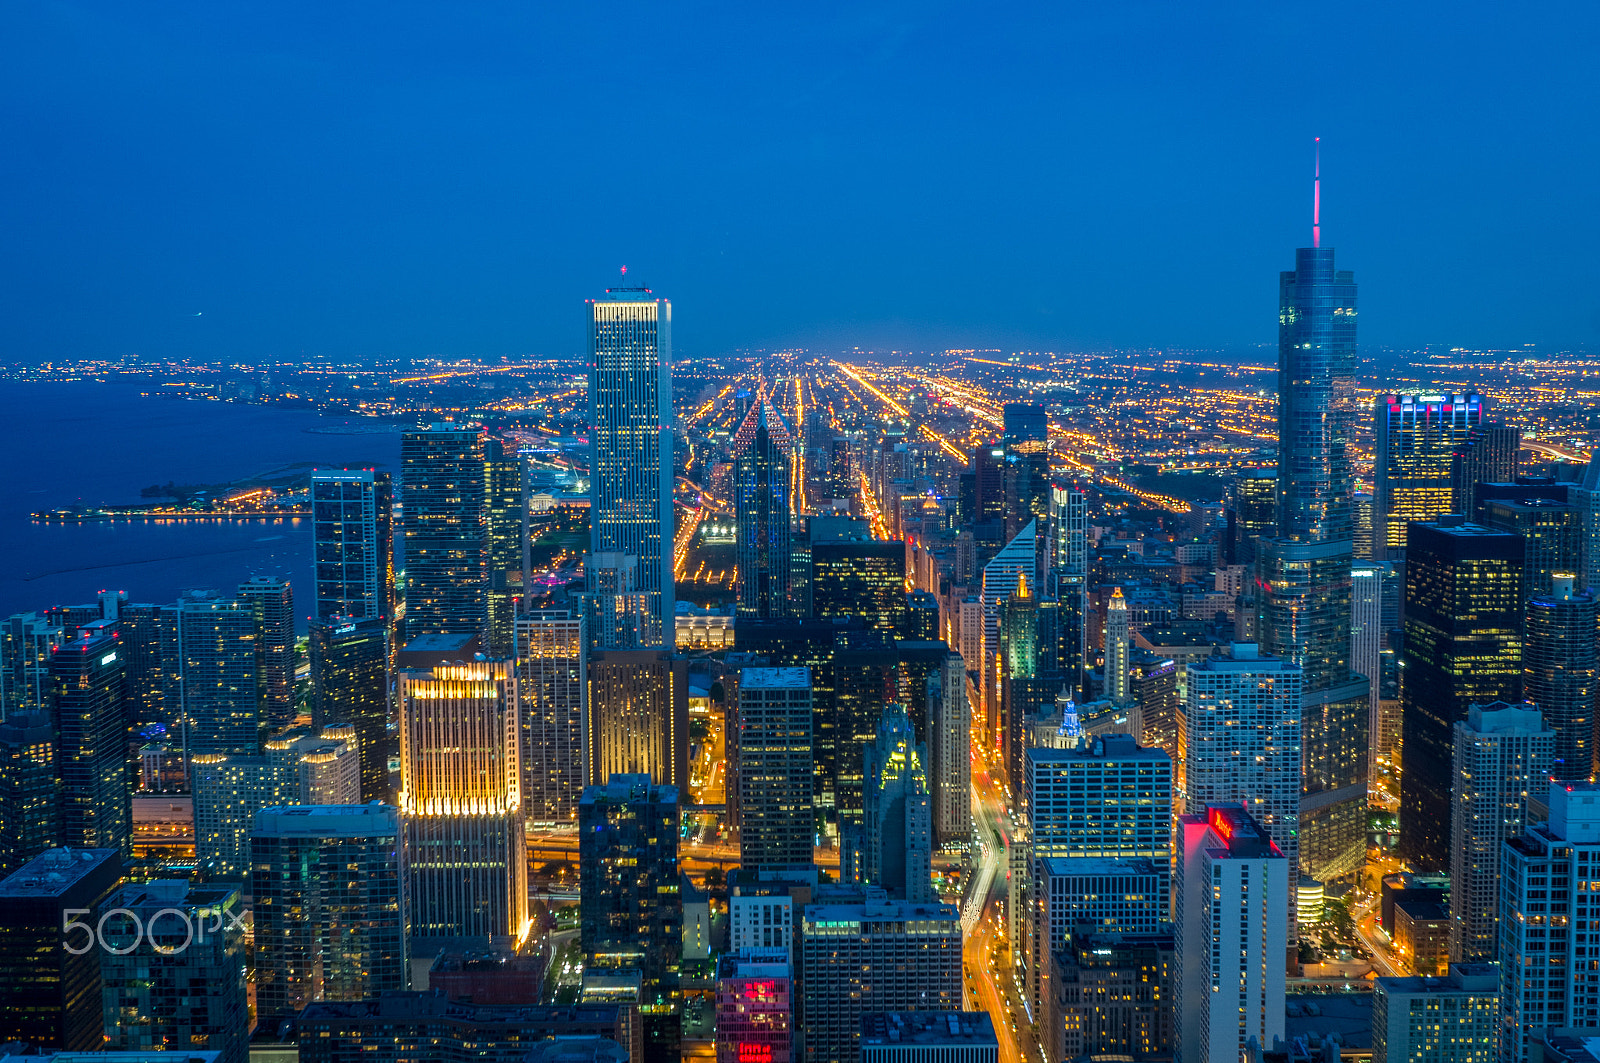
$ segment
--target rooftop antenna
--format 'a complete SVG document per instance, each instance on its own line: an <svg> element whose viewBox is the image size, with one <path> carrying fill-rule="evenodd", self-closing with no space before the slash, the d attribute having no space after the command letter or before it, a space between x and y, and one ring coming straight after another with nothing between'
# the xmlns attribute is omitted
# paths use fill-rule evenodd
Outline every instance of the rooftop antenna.
<svg viewBox="0 0 1600 1063"><path fill-rule="evenodd" d="M620 270L622 277L624 284L626 280L626 275L628 268L626 265L622 265Z"/></svg>
<svg viewBox="0 0 1600 1063"><path fill-rule="evenodd" d="M1315 142L1314 198L1313 215L1313 248L1320 248L1320 137L1316 137Z"/></svg>

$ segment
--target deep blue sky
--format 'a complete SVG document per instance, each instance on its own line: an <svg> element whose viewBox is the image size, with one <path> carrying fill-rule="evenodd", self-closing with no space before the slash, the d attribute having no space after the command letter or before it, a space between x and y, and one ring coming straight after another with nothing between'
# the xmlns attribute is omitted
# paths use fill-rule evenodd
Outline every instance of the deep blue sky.
<svg viewBox="0 0 1600 1063"><path fill-rule="evenodd" d="M0 360L129 353L207 357L572 353L581 345L581 299L612 282L618 265L673 299L680 355L789 344L994 347L1242 346L1275 341L1276 274L1309 239L1311 138L1324 137L1325 238L1360 281L1365 345L1596 345L1599 340L1600 14L1592 3L1189 3L808 5L706 4L116 3L10 3L0 13Z"/></svg>

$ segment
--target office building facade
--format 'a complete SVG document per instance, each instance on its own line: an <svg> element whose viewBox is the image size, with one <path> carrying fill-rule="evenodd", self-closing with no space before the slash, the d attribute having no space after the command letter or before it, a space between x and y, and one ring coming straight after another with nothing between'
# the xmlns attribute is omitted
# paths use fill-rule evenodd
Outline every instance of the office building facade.
<svg viewBox="0 0 1600 1063"><path fill-rule="evenodd" d="M294 695L295 669L294 661L295 629L293 594L289 581L266 576L258 576L239 584L238 599L249 604L255 616L258 633L257 647L260 684L259 718L262 725L270 730L290 725L295 714Z"/></svg>
<svg viewBox="0 0 1600 1063"><path fill-rule="evenodd" d="M763 389L731 442L735 457L733 487L738 550L738 612L740 617L772 618L785 616L790 610L791 524L794 509L792 465L793 438Z"/></svg>
<svg viewBox="0 0 1600 1063"><path fill-rule="evenodd" d="M36 855L57 844L60 834L61 784L57 774L55 750L55 730L49 713L18 713L0 722L0 878L10 874Z"/></svg>
<svg viewBox="0 0 1600 1063"><path fill-rule="evenodd" d="M131 813L124 714L124 668L112 622L101 621L86 627L74 638L58 646L51 658L50 670L55 723L59 739L56 755L62 795L59 843L75 847L114 848L126 854L131 851Z"/></svg>
<svg viewBox="0 0 1600 1063"><path fill-rule="evenodd" d="M586 782L584 744L588 657L584 617L564 610L540 610L517 617L515 624L516 658L522 722L523 792L528 820L541 824L567 824L576 822L578 801Z"/></svg>
<svg viewBox="0 0 1600 1063"><path fill-rule="evenodd" d="M677 787L655 784L647 774L614 774L603 784L586 787L579 805L580 943L586 969L637 970L652 1005L677 989L682 953L681 875L678 863L679 802Z"/></svg>
<svg viewBox="0 0 1600 1063"><path fill-rule="evenodd" d="M517 605L523 594L524 557L523 540L527 504L523 481L524 462L515 449L499 439L490 439L485 444L484 491L485 505L486 623L483 643L490 657L509 657L514 654L515 638L514 625Z"/></svg>
<svg viewBox="0 0 1600 1063"><path fill-rule="evenodd" d="M355 618L335 614L310 620L308 646L312 687L312 723L317 729L347 724L355 733L360 764L362 801L386 800L389 796L388 745L389 665L390 647L388 622L381 617Z"/></svg>
<svg viewBox="0 0 1600 1063"><path fill-rule="evenodd" d="M1549 769L1557 779L1588 780L1600 766L1596 746L1596 697L1600 690L1600 665L1596 651L1596 632L1600 617L1594 592L1576 590L1573 574L1556 574L1550 591L1528 599L1524 614L1522 665L1523 698L1537 707L1546 726L1556 732L1556 746Z"/></svg>
<svg viewBox="0 0 1600 1063"><path fill-rule="evenodd" d="M1457 448L1451 460L1452 503L1450 512L1471 520L1475 517L1479 483L1513 483L1517 478L1521 437L1519 429L1496 422L1483 422L1469 428L1465 439Z"/></svg>
<svg viewBox="0 0 1600 1063"><path fill-rule="evenodd" d="M816 831L816 811L813 804L812 707L813 690L810 669L803 668L745 668L740 671L737 698L739 803L741 867L758 871L810 867L814 862L813 848Z"/></svg>
<svg viewBox="0 0 1600 1063"><path fill-rule="evenodd" d="M791 1063L794 1059L794 986L793 973L787 950L754 950L722 955L717 967L716 1008L716 1063L769 1063Z"/></svg>
<svg viewBox="0 0 1600 1063"><path fill-rule="evenodd" d="M488 510L486 478L487 436L478 425L441 422L401 434L402 483L401 488L405 561L406 641L429 634L484 633L487 622Z"/></svg>
<svg viewBox="0 0 1600 1063"><path fill-rule="evenodd" d="M852 864L858 884L884 889L889 896L914 902L930 902L936 899L932 885L932 815L927 773L928 755L925 745L917 741L910 719L901 705L890 704L878 724L875 740L867 746L864 754L863 807L862 826L853 852L847 852L843 859Z"/></svg>
<svg viewBox="0 0 1600 1063"><path fill-rule="evenodd" d="M1379 395L1374 399L1373 418L1376 445L1374 559L1387 561L1404 558L1408 523L1432 521L1445 514L1456 513L1455 482L1456 455L1483 424L1489 402L1481 395L1475 393L1443 395Z"/></svg>
<svg viewBox="0 0 1600 1063"><path fill-rule="evenodd" d="M686 661L668 652L652 650L603 650L589 654L585 777L591 785L614 774L649 774L658 785L670 785L688 791L688 734Z"/></svg>
<svg viewBox="0 0 1600 1063"><path fill-rule="evenodd" d="M175 699L181 702L180 732L187 757L201 755L250 756L261 750L259 627L251 604L223 597L212 591L190 591L181 596L177 604L174 627L176 636Z"/></svg>
<svg viewBox="0 0 1600 1063"><path fill-rule="evenodd" d="M395 600L393 522L394 497L391 476L371 470L317 470L310 476L315 575L315 616L322 618L338 616L360 619L376 618L387 623L393 620Z"/></svg>
<svg viewBox="0 0 1600 1063"><path fill-rule="evenodd" d="M1499 1049L1499 967L1489 963L1454 963L1444 977L1385 977L1374 980L1372 994L1372 1060L1376 1063L1496 1063Z"/></svg>

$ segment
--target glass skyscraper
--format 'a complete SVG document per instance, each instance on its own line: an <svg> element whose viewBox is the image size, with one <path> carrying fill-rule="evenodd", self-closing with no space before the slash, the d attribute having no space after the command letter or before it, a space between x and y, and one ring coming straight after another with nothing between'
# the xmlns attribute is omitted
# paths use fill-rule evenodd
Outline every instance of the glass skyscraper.
<svg viewBox="0 0 1600 1063"><path fill-rule="evenodd" d="M1456 512L1453 470L1457 453L1482 423L1489 402L1481 394L1379 395L1374 401L1375 469L1374 560L1395 560L1403 557L1407 523L1414 521L1431 521L1444 514ZM1462 515L1473 520L1471 511Z"/></svg>
<svg viewBox="0 0 1600 1063"><path fill-rule="evenodd" d="M392 618L394 603L393 532L393 496L390 475L369 470L332 470L312 472L311 482L314 546L316 617Z"/></svg>
<svg viewBox="0 0 1600 1063"><path fill-rule="evenodd" d="M1296 251L1296 268L1280 277L1279 442L1276 521L1272 535L1257 543L1258 619L1262 652L1291 661L1303 668L1300 868L1317 878L1330 879L1354 871L1364 860L1367 793L1368 682L1350 669L1352 518L1352 472L1346 448L1357 418L1354 382L1357 289L1350 271L1336 271L1333 249L1314 246Z"/></svg>
<svg viewBox="0 0 1600 1063"><path fill-rule="evenodd" d="M738 533L738 613L742 618L780 618L788 613L791 560L791 464L792 436L764 391L746 416L733 441L735 455L734 500Z"/></svg>
<svg viewBox="0 0 1600 1063"><path fill-rule="evenodd" d="M471 633L483 636L488 619L487 579L486 433L476 425L441 423L402 434L401 453L404 472L402 486L406 584L406 639L430 633Z"/></svg>
<svg viewBox="0 0 1600 1063"><path fill-rule="evenodd" d="M672 506L671 312L669 300L654 297L647 288L613 288L601 298L589 301L589 336L590 528L591 554L612 554L634 559L632 586L649 617L638 625L639 639L626 647L602 639L603 648L640 648L660 645L673 628L674 592L670 553L674 528ZM590 585L592 594L610 595L611 589ZM599 610L603 615L613 611L602 601ZM597 637L614 629L607 627L591 634Z"/></svg>

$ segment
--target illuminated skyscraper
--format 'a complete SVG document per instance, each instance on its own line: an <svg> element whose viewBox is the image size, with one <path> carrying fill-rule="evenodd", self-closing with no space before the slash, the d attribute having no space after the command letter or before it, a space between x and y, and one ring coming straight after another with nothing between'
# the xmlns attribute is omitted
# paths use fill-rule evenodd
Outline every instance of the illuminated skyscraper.
<svg viewBox="0 0 1600 1063"><path fill-rule="evenodd" d="M1229 486L1227 562L1231 564L1243 564L1254 560L1256 551L1255 544L1260 537L1272 535L1276 524L1276 507L1277 470L1273 469L1244 470Z"/></svg>
<svg viewBox="0 0 1600 1063"><path fill-rule="evenodd" d="M1482 424L1488 401L1481 395L1475 393L1444 395L1378 395L1374 401L1374 432L1376 441L1374 559L1395 560L1404 557L1406 525L1414 521L1431 521L1444 514L1462 511L1455 509L1456 493L1452 469L1457 467L1456 456Z"/></svg>
<svg viewBox="0 0 1600 1063"><path fill-rule="evenodd" d="M758 871L811 867L817 814L813 805L812 704L812 680L809 668L761 668L743 668L739 674L737 714L738 761L731 768L739 774L741 834L740 855L743 868Z"/></svg>
<svg viewBox="0 0 1600 1063"><path fill-rule="evenodd" d="M524 503L523 461L515 451L500 440L491 438L486 445L485 496L487 587L487 621L485 645L490 656L509 657L514 653L514 615L516 603L522 592Z"/></svg>
<svg viewBox="0 0 1600 1063"><path fill-rule="evenodd" d="M1383 602L1391 588L1387 585L1395 578L1390 566L1383 563L1357 562L1352 565L1351 669L1354 673L1368 677L1368 710L1369 760L1377 745L1381 679L1381 657L1386 635L1383 619Z"/></svg>
<svg viewBox="0 0 1600 1063"><path fill-rule="evenodd" d="M673 630L674 596L671 550L674 533L672 504L671 303L642 288L613 288L601 298L589 301L589 427L592 456L590 475L590 552L637 557L635 584L651 621L646 645L658 645ZM610 594L607 589L590 585L591 594Z"/></svg>
<svg viewBox="0 0 1600 1063"><path fill-rule="evenodd" d="M59 836L60 785L55 764L55 734L49 713L21 713L0 721L0 878L8 874L39 853L56 844Z"/></svg>
<svg viewBox="0 0 1600 1063"><path fill-rule="evenodd" d="M131 818L126 731L123 725L124 671L112 621L98 621L81 629L77 637L59 646L52 656L50 669L59 745L56 752L63 797L58 844L76 847L115 848L127 855L131 845Z"/></svg>
<svg viewBox="0 0 1600 1063"><path fill-rule="evenodd" d="M477 425L438 423L402 434L401 447L407 641L428 633L470 633L482 636L487 622L487 562L486 433Z"/></svg>
<svg viewBox="0 0 1600 1063"><path fill-rule="evenodd" d="M776 618L788 612L791 559L791 452L794 444L786 426L763 388L734 437L734 497L738 543L738 611L740 618Z"/></svg>
<svg viewBox="0 0 1600 1063"><path fill-rule="evenodd" d="M587 678L587 641L583 618L564 610L541 610L516 618L516 656L523 731L522 742L524 802L529 820L536 823L568 824L576 821L577 805L586 779L583 741Z"/></svg>
<svg viewBox="0 0 1600 1063"><path fill-rule="evenodd" d="M63 639L61 627L38 613L24 613L11 616L0 622L0 718L9 718L15 715L45 711L49 708L49 661L54 649Z"/></svg>
<svg viewBox="0 0 1600 1063"><path fill-rule="evenodd" d="M294 672L295 623L292 590L288 580L257 576L239 585L239 599L250 604L256 618L259 636L257 645L261 687L259 715L262 724L271 729L287 726L294 718Z"/></svg>
<svg viewBox="0 0 1600 1063"><path fill-rule="evenodd" d="M1044 592L1059 601L1060 617L1057 633L1057 663L1075 694L1081 693L1087 651L1088 575L1087 494L1080 482L1066 481L1052 484L1049 503L1049 563Z"/></svg>
<svg viewBox="0 0 1600 1063"><path fill-rule="evenodd" d="M311 620L308 641L312 687L312 722L316 728L342 723L353 728L357 737L361 770L361 797L366 801L389 799L388 744L388 625L380 616L360 619L335 616Z"/></svg>
<svg viewBox="0 0 1600 1063"><path fill-rule="evenodd" d="M1520 595L1523 543L1519 536L1467 523L1451 515L1436 522L1410 525L1406 550L1402 701L1400 850L1415 871L1440 871L1450 866L1447 848L1450 819L1452 728L1467 717L1470 705L1521 701L1522 613Z"/></svg>
<svg viewBox="0 0 1600 1063"><path fill-rule="evenodd" d="M528 925L527 873L521 791L520 731L517 686L512 661L486 660L402 672L399 678L402 788L400 796L412 934L416 937L521 937Z"/></svg>
<svg viewBox="0 0 1600 1063"><path fill-rule="evenodd" d="M640 971L648 998L644 1003L653 1006L677 989L682 953L681 873L678 862L679 799L676 787L653 785L648 775L615 774L604 784L586 787L579 802L580 942L586 970L613 969Z"/></svg>
<svg viewBox="0 0 1600 1063"><path fill-rule="evenodd" d="M1120 587L1116 587L1108 603L1105 627L1105 695L1119 706L1127 704L1131 699L1130 668L1131 640L1130 621L1126 602Z"/></svg>
<svg viewBox="0 0 1600 1063"><path fill-rule="evenodd" d="M688 789L688 753L687 674L684 660L664 651L641 650L619 651L593 651L588 658L588 721L585 731L585 780L605 780L616 774L647 774L658 784Z"/></svg>
<svg viewBox="0 0 1600 1063"><path fill-rule="evenodd" d="M1517 477L1521 436L1520 429L1498 423L1480 423L1470 428L1465 439L1457 448L1451 460L1452 512L1472 520L1476 512L1477 486L1482 483L1514 483Z"/></svg>
<svg viewBox="0 0 1600 1063"><path fill-rule="evenodd" d="M260 751L258 626L252 605L208 591L189 591L178 601L174 627L177 638L175 678L182 705L180 728L187 754L252 755Z"/></svg>
<svg viewBox="0 0 1600 1063"><path fill-rule="evenodd" d="M1574 589L1574 577L1569 574L1556 574L1551 592L1533 597L1526 604L1524 616L1523 675L1523 698L1537 707L1546 726L1556 731L1555 748L1549 770L1554 778L1565 780L1586 780L1596 771L1596 697L1600 690L1600 672L1596 649L1597 613L1596 594Z"/></svg>
<svg viewBox="0 0 1600 1063"><path fill-rule="evenodd" d="M312 472L311 486L315 575L316 616L377 617L388 623L394 616L393 488L390 475L369 470L329 470Z"/></svg>
<svg viewBox="0 0 1600 1063"><path fill-rule="evenodd" d="M1578 566L1581 539L1579 514L1563 498L1555 497L1490 499L1481 501L1478 507L1479 519L1486 526L1521 536L1525 544L1522 587L1521 592L1525 601L1551 592L1553 578L1559 573L1575 573ZM1550 494L1561 493L1559 487Z"/></svg>
<svg viewBox="0 0 1600 1063"><path fill-rule="evenodd" d="M865 748L864 761L864 811L855 871L860 884L886 889L890 896L913 902L935 902L931 876L932 829L931 804L927 774L928 756L926 746L916 741L909 717L901 705L890 705L878 724L876 740Z"/></svg>
<svg viewBox="0 0 1600 1063"><path fill-rule="evenodd" d="M905 595L905 547L902 542L872 539L864 521L842 521L814 518L811 525L811 583L812 615L817 619L837 620L857 616L868 626L894 636L904 630Z"/></svg>
<svg viewBox="0 0 1600 1063"><path fill-rule="evenodd" d="M1334 270L1334 250L1320 247L1320 218L1314 218L1313 247L1297 249L1295 270L1280 275L1279 441L1276 520L1273 536L1258 539L1256 584L1258 635L1261 652L1299 664L1304 674L1302 710L1302 804L1300 818L1300 869L1324 880L1351 872L1364 861L1367 794L1368 680L1350 670L1352 522L1352 472L1346 447L1356 424L1355 392L1356 286L1351 272Z"/></svg>

